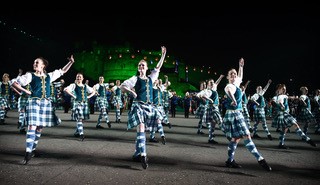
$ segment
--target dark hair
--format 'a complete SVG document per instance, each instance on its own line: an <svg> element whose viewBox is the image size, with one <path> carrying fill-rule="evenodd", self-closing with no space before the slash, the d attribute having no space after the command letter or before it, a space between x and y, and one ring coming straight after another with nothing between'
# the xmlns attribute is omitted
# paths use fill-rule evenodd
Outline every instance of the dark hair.
<svg viewBox="0 0 320 185"><path fill-rule="evenodd" d="M278 84L276 87L276 94L279 94L279 90L286 87L286 85L284 84Z"/></svg>
<svg viewBox="0 0 320 185"><path fill-rule="evenodd" d="M42 60L44 65L45 65L44 69L46 69L47 68L49 64L48 60L46 60L46 59L42 57L37 57Z"/></svg>

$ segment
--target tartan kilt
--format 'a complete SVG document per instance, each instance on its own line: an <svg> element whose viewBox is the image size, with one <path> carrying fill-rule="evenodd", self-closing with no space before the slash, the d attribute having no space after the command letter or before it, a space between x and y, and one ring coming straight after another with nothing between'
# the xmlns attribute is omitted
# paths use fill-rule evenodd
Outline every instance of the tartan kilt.
<svg viewBox="0 0 320 185"><path fill-rule="evenodd" d="M57 98L54 96L52 96L48 98L54 103L57 103Z"/></svg>
<svg viewBox="0 0 320 185"><path fill-rule="evenodd" d="M108 101L106 97L97 97L96 102L96 104L99 109L99 111L102 109L106 109L107 111L109 104L108 106Z"/></svg>
<svg viewBox="0 0 320 185"><path fill-rule="evenodd" d="M222 126L225 130L225 134L227 138L241 138L244 136L249 136L250 134L249 130L248 129L247 124L244 119L242 112L237 110L227 110L223 120Z"/></svg>
<svg viewBox="0 0 320 185"><path fill-rule="evenodd" d="M165 110L168 109L168 111L170 106L169 102L166 101L164 104L164 108Z"/></svg>
<svg viewBox="0 0 320 185"><path fill-rule="evenodd" d="M306 108L302 108L300 112L299 113L298 118L297 116L298 121L303 122L309 123L310 122L315 122L315 118L311 111L310 110Z"/></svg>
<svg viewBox="0 0 320 185"><path fill-rule="evenodd" d="M0 119L4 119L5 117L5 110L6 106L5 108L6 104L4 98L0 97Z"/></svg>
<svg viewBox="0 0 320 185"><path fill-rule="evenodd" d="M202 118L203 114L204 116L205 109L205 105L201 104L200 104L198 108L197 107L195 114L197 119L198 118Z"/></svg>
<svg viewBox="0 0 320 185"><path fill-rule="evenodd" d="M30 97L20 96L18 99L18 110L19 112L25 109L26 105L27 105L28 99Z"/></svg>
<svg viewBox="0 0 320 185"><path fill-rule="evenodd" d="M0 109L0 119L4 119L5 117L5 113L4 109Z"/></svg>
<svg viewBox="0 0 320 185"><path fill-rule="evenodd" d="M3 106L5 109L7 104L6 103L6 99L2 97L0 97L0 108L1 110Z"/></svg>
<svg viewBox="0 0 320 185"><path fill-rule="evenodd" d="M155 106L155 107L160 115L159 119L162 121L166 116L164 109L165 108L161 105L157 105L159 106Z"/></svg>
<svg viewBox="0 0 320 185"><path fill-rule="evenodd" d="M222 123L222 119L221 115L219 111L218 105L208 104L210 105L207 105L202 118L202 123L207 123L205 124L210 125L210 123L214 121L215 123L220 125Z"/></svg>
<svg viewBox="0 0 320 185"><path fill-rule="evenodd" d="M72 116L72 120L74 120L78 121L80 119L84 120L88 120L90 115L89 115L90 113L88 103L87 101L83 102L73 101L72 111L71 118Z"/></svg>
<svg viewBox="0 0 320 185"><path fill-rule="evenodd" d="M255 121L257 122L261 121L262 122L266 121L265 110L264 108L256 108L254 111L254 116L253 116Z"/></svg>
<svg viewBox="0 0 320 185"><path fill-rule="evenodd" d="M128 113L128 118L127 129L131 129L141 124L142 123L144 123L146 129L157 129L157 120L162 120L163 118L158 110L154 105L142 103L143 102L133 102L130 110Z"/></svg>
<svg viewBox="0 0 320 185"><path fill-rule="evenodd" d="M119 104L119 108L123 108L123 103L120 97L114 96L113 101L112 99L112 103L116 108L117 104Z"/></svg>
<svg viewBox="0 0 320 185"><path fill-rule="evenodd" d="M39 126L47 127L56 126L60 124L61 123L61 119L59 119L55 113L54 108L51 101L47 99L41 98L29 98L27 102L26 109L26 125Z"/></svg>
<svg viewBox="0 0 320 185"><path fill-rule="evenodd" d="M243 110L242 111L245 121L245 122L250 124L251 121L249 112L247 106L247 104L242 104Z"/></svg>
<svg viewBox="0 0 320 185"><path fill-rule="evenodd" d="M315 118L317 123L319 123L320 121L320 108L318 107L314 109L313 112L312 112Z"/></svg>
<svg viewBox="0 0 320 185"><path fill-rule="evenodd" d="M9 97L6 95L1 97L1 100L2 104L1 102L2 106L4 106L5 108L9 108L10 107L8 99Z"/></svg>
<svg viewBox="0 0 320 185"><path fill-rule="evenodd" d="M287 112L283 111L279 111L277 115L274 118L272 122L271 127L276 128L289 128L295 123L297 123L297 121L292 115Z"/></svg>
<svg viewBox="0 0 320 185"><path fill-rule="evenodd" d="M163 108L166 115L166 117L169 117L168 116L170 108L168 103L167 105L166 103L165 103ZM167 118L167 119L168 119L169 118Z"/></svg>
<svg viewBox="0 0 320 185"><path fill-rule="evenodd" d="M168 124L169 123L168 116L166 112L165 107L161 105L157 106L157 108L163 118L161 120L162 122Z"/></svg>

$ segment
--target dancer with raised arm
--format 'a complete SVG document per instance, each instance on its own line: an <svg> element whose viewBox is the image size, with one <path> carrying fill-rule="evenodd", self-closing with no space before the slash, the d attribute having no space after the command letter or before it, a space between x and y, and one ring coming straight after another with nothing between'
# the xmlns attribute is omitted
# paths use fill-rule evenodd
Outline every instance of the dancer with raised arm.
<svg viewBox="0 0 320 185"><path fill-rule="evenodd" d="M230 168L241 168L241 165L237 164L234 158L237 146L241 139L244 139L244 145L252 155L256 158L258 162L265 170L270 171L272 170L264 158L259 152L251 138L249 130L243 116L242 111L242 92L239 86L240 86L243 76L243 72L244 60L242 57L239 61L239 68L238 72L234 69L229 70L227 78L229 82L224 89L226 94L227 94L226 113L224 117L223 122L226 134L226 136L230 141L228 147L228 158L226 162L226 166Z"/></svg>
<svg viewBox="0 0 320 185"><path fill-rule="evenodd" d="M132 93L134 98L131 108L128 113L128 123L127 128L130 129L136 127L137 129L136 143L135 152L133 156L133 160L137 161L141 161L142 166L145 170L148 166L148 163L146 145L146 138L145 129L158 126L157 120L162 120L161 115L152 103L153 101L153 82L158 79L159 73L164 61L166 53L166 48L162 45L162 53L161 57L154 70L152 70L150 75L147 75L148 65L147 61L141 59L138 64L138 74L126 80L122 83L120 87L123 91Z"/></svg>
<svg viewBox="0 0 320 185"><path fill-rule="evenodd" d="M274 118L271 126L280 130L279 145L278 147L281 149L288 149L288 148L285 144L286 133L287 133L289 128L293 126L295 127L295 131L299 137L300 136L307 143L314 147L316 147L317 146L310 137L303 133L297 121L289 112L289 108L288 99L291 98L296 98L294 97L289 97L286 93L286 88L285 84L278 84L277 87L276 92L276 96L274 96L272 100L273 102L274 108L276 112L276 116Z"/></svg>
<svg viewBox="0 0 320 185"><path fill-rule="evenodd" d="M70 56L68 64L61 69L57 69L52 72L48 73L45 70L49 63L47 60L42 57L36 58L33 64L34 73L29 72L20 76L12 83L15 89L22 91L30 95L26 107L26 113L27 117L26 122L28 127L26 137L26 151L24 159L21 163L25 165L29 162L32 157L36 155L36 148L38 144L41 134L43 127L49 127L54 126L60 124L60 120L55 114L54 108L50 99L50 90L51 82L56 80L68 71L74 62L73 54ZM30 90L26 90L21 86L26 86L29 84L30 86Z"/></svg>

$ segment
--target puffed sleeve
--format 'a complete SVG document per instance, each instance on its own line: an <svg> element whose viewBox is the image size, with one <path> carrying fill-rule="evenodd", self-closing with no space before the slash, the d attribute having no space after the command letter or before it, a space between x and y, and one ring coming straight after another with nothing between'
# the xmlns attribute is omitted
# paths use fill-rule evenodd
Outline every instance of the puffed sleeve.
<svg viewBox="0 0 320 185"><path fill-rule="evenodd" d="M32 74L28 72L28 73L25 74L20 76L17 78L16 77L16 82L20 84L21 86L25 86L29 84L31 82L32 78Z"/></svg>
<svg viewBox="0 0 320 185"><path fill-rule="evenodd" d="M121 86L125 86L131 89L134 87L137 81L137 76L134 76L124 81L121 85Z"/></svg>
<svg viewBox="0 0 320 185"><path fill-rule="evenodd" d="M93 88L88 85L86 85L87 89L87 93L92 93L94 91Z"/></svg>
<svg viewBox="0 0 320 185"><path fill-rule="evenodd" d="M152 70L150 75L149 76L151 79L153 83L157 78L158 80L160 69L154 68L156 69Z"/></svg>
<svg viewBox="0 0 320 185"><path fill-rule="evenodd" d="M70 92L74 91L75 87L75 84L73 83L68 86L64 88Z"/></svg>
<svg viewBox="0 0 320 185"><path fill-rule="evenodd" d="M63 74L62 70L60 68L59 70L55 70L52 72L48 73L48 74L50 77L50 81L52 82L56 80L62 76Z"/></svg>

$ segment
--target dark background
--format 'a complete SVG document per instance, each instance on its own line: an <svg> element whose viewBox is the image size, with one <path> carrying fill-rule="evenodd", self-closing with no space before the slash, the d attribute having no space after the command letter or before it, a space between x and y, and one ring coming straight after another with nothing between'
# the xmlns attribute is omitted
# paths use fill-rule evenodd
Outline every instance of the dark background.
<svg viewBox="0 0 320 185"><path fill-rule="evenodd" d="M150 50L160 50L161 45L167 46L167 55L173 55L187 64L197 66L211 66L217 73L226 74L230 68L238 68L238 61L240 57L245 58L244 81L251 80L251 85L254 89L256 85L265 85L269 79L273 79L272 90L273 92L276 84L283 83L287 85L289 93L299 94L299 88L303 85L308 86L310 92L319 87L317 75L320 69L318 62L319 44L319 8L312 3L299 4L280 7L261 6L256 8L244 7L226 7L209 12L205 15L184 15L179 13L171 14L144 11L144 14L133 13L111 14L72 11L68 10L60 11L46 10L46 14L42 12L30 12L8 13L0 16L2 23L0 27L1 55L1 61L5 67L1 68L1 74L7 72L13 77L17 74L18 68L31 71L34 59L39 56L49 59L50 65L48 70L62 67L67 62L66 58L71 54L90 48L94 40L98 43L112 46L117 45L129 45L135 48ZM75 76L70 76L72 81Z"/></svg>

